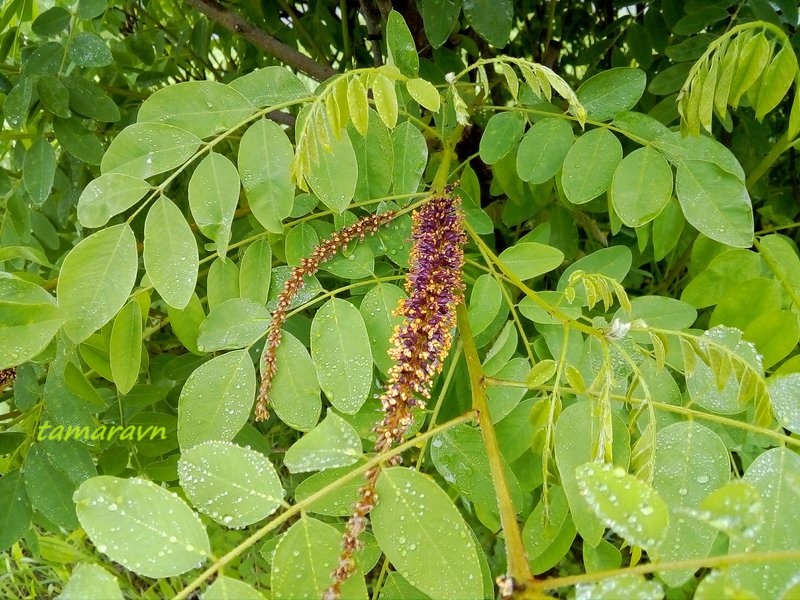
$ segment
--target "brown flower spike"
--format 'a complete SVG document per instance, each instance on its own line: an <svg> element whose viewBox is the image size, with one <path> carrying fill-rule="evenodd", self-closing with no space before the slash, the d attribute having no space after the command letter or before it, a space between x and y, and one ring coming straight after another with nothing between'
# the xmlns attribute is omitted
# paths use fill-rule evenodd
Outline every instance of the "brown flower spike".
<svg viewBox="0 0 800 600"><path fill-rule="evenodd" d="M408 298L400 302L395 312L405 319L394 329L389 354L393 361L381 399L384 417L375 429L377 434L376 451L383 454L400 441L412 422L413 407L424 408L435 378L440 372L449 350L456 321L455 309L463 294L462 270L464 261L463 248L466 241L459 199L448 186L443 194L434 196L413 214L412 243L410 267L405 286ZM354 554L360 544L359 537L366 527L366 517L377 501L375 489L380 469L374 468L364 473L367 480L360 490L360 497L346 526L339 564L333 575L334 581L322 598L329 600L339 598L341 585L356 569Z"/></svg>
<svg viewBox="0 0 800 600"><path fill-rule="evenodd" d="M316 247L310 256L302 259L300 265L294 268L277 300L277 306L268 329L264 353L260 386L255 412L256 421L266 420L269 416L268 406L270 389L276 373L276 352L282 337L281 328L286 319L292 299L304 286L304 278L314 275L323 263L332 258L337 251L355 239L364 240L367 235L374 235L381 226L395 217L395 211L389 211L379 214L371 214L352 225L334 233Z"/></svg>

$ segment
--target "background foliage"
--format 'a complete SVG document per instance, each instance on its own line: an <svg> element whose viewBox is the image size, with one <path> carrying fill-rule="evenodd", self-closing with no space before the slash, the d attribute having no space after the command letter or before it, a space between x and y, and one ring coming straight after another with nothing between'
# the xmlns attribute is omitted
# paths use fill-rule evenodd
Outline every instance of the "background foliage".
<svg viewBox="0 0 800 600"><path fill-rule="evenodd" d="M800 126L798 5L788 0L614 2L446 0L336 2L9 0L0 9L0 87L4 125L0 137L0 420L0 596L25 598L185 598L201 587L205 598L320 597L330 583L344 527L366 470L402 453L405 465L384 468L356 572L341 589L346 598L620 597L795 598L800 582L800 358L797 143ZM410 211L447 182L457 181L469 236L456 340L426 411L418 411L407 442L382 456L373 454L380 391L392 363L386 354L409 260ZM251 420L266 330L292 268L332 234L369 213L398 212L375 236L350 244L307 280L285 321L269 421ZM166 438L55 441L40 433L43 427L142 426L164 427Z"/></svg>

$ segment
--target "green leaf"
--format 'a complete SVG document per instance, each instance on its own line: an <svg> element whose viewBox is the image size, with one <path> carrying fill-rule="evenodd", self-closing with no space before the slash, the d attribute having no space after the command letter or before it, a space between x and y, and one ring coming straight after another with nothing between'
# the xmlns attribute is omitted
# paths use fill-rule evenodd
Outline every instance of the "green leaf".
<svg viewBox="0 0 800 600"><path fill-rule="evenodd" d="M267 66L250 72L230 82L228 86L242 95L256 108L272 106L309 96L306 86L289 69L282 66Z"/></svg>
<svg viewBox="0 0 800 600"><path fill-rule="evenodd" d="M490 415L493 423L497 423L508 415L519 403L526 391L524 387L514 387L492 386L487 391L487 396L490 408ZM496 378L523 383L530 371L530 365L526 359L520 357L513 358L497 372Z"/></svg>
<svg viewBox="0 0 800 600"><path fill-rule="evenodd" d="M461 11L463 0L420 0L419 9L423 19L423 23L426 35L431 44L435 48L439 48L447 41L457 24L459 15Z"/></svg>
<svg viewBox="0 0 800 600"><path fill-rule="evenodd" d="M730 540L729 552L733 554L741 552L772 552L786 550L797 551L800 538L800 493L797 483L800 472L800 456L786 448L774 448L764 452L757 457L746 471L743 480L753 485L760 494L764 509L764 522L755 538L734 538ZM730 569L734 581L760 598L780 597L781 591L796 579L800 564L797 560L768 563L731 565Z"/></svg>
<svg viewBox="0 0 800 600"><path fill-rule="evenodd" d="M551 271L561 265L564 259L564 254L556 248L535 242L520 242L502 252L499 257L512 272L522 280L530 279Z"/></svg>
<svg viewBox="0 0 800 600"><path fill-rule="evenodd" d="M182 449L187 449L202 442L211 440L231 441L248 420L255 398L256 379L253 363L247 351L241 350L220 355L203 364L191 373L181 391L178 407L178 439Z"/></svg>
<svg viewBox="0 0 800 600"><path fill-rule="evenodd" d="M185 309L175 309L167 304L167 312L173 332L181 343L191 352L195 354L202 354L197 347L197 339L199 332L199 327L205 318L205 315L202 304L197 295L193 293Z"/></svg>
<svg viewBox="0 0 800 600"><path fill-rule="evenodd" d="M77 209L78 218L82 226L89 228L99 228L104 226L110 218L127 210L133 206L143 198L151 188L149 184L143 179L120 173L107 173L93 180L88 184L79 197Z"/></svg>
<svg viewBox="0 0 800 600"><path fill-rule="evenodd" d="M0 347L0 369L18 365L38 355L50 342L60 327L64 320L52 296L38 285L25 281L10 273L0 271L0 334L5 341Z"/></svg>
<svg viewBox="0 0 800 600"><path fill-rule="evenodd" d="M436 435L431 442L431 458L436 469L448 483L452 484L470 501L496 512L498 507L488 456L480 431L463 423ZM522 506L522 493L516 478L505 464L508 488L515 506Z"/></svg>
<svg viewBox="0 0 800 600"><path fill-rule="evenodd" d="M728 101L733 108L737 108L741 98L762 76L770 58L771 52L770 44L763 33L757 33L742 44L729 94Z"/></svg>
<svg viewBox="0 0 800 600"><path fill-rule="evenodd" d="M7 471L0 479L0 509L2 509L0 520L0 549L4 551L20 539L30 527L32 515L32 509L20 470L16 469Z"/></svg>
<svg viewBox="0 0 800 600"><path fill-rule="evenodd" d="M392 184L393 158L393 152L392 139L388 130L375 112L370 109L369 114L369 126L365 137L352 128L348 128L348 134L351 140L358 164L358 177L354 197L355 201L365 201L386 196Z"/></svg>
<svg viewBox="0 0 800 600"><path fill-rule="evenodd" d="M333 412L329 412L325 419L291 446L286 452L284 459L284 463L289 472L295 473L321 470L352 465L363 455L362 444L357 432L347 421Z"/></svg>
<svg viewBox="0 0 800 600"><path fill-rule="evenodd" d="M109 65L113 63L113 57L108 47L101 37L96 34L88 31L83 31L76 34L72 39L69 49L69 58L77 65L83 67L101 67Z"/></svg>
<svg viewBox="0 0 800 600"><path fill-rule="evenodd" d="M272 251L267 239L262 238L249 245L245 251L240 262L239 287L241 297L249 299L265 306L268 297L271 275Z"/></svg>
<svg viewBox="0 0 800 600"><path fill-rule="evenodd" d="M733 247L747 248L752 245L754 224L751 201L744 184L734 176L711 162L688 160L682 162L678 167L676 177L676 193L687 221L702 233L710 238Z"/></svg>
<svg viewBox="0 0 800 600"><path fill-rule="evenodd" d="M234 128L251 115L254 109L251 103L239 92L224 84L212 81L187 81L161 88L148 97L141 105L137 117L139 123L147 122L168 124L190 132L200 138L204 138L220 132Z"/></svg>
<svg viewBox="0 0 800 600"><path fill-rule="evenodd" d="M439 112L441 100L439 93L433 84L424 79L416 78L406 81L406 87L408 92L415 101L425 108L433 112Z"/></svg>
<svg viewBox="0 0 800 600"><path fill-rule="evenodd" d="M224 260L230 238L232 224L239 197L240 184L238 171L231 161L222 155L212 152L195 168L188 186L189 205L195 221L201 233L215 242L218 256Z"/></svg>
<svg viewBox="0 0 800 600"><path fill-rule="evenodd" d="M487 164L494 164L499 161L516 147L523 135L525 124L525 119L520 113L512 111L496 113L489 120L481 138L479 150L481 159Z"/></svg>
<svg viewBox="0 0 800 600"><path fill-rule="evenodd" d="M108 0L79 0L78 7L78 17L82 20L88 20L93 19L103 14L106 10L108 6Z"/></svg>
<svg viewBox="0 0 800 600"><path fill-rule="evenodd" d="M210 555L210 545L206 531L197 515L175 494L148 480L137 478L124 479L107 476L99 476L86 480L74 494L80 524L99 551L135 573L152 578L169 577L179 575L199 566Z"/></svg>
<svg viewBox="0 0 800 600"><path fill-rule="evenodd" d="M380 591L379 600L431 600L430 597L420 591L409 583L400 575L396 572L389 572L389 573Z"/></svg>
<svg viewBox="0 0 800 600"><path fill-rule="evenodd" d="M730 476L730 465L728 452L722 440L710 429L692 421L685 421L670 425L658 431L656 437L655 464L653 486L667 504L671 512L668 532L658 549L659 560L666 561L707 558L718 532L686 514L679 514L676 509L697 507L709 493L728 483ZM687 581L694 573L695 569L660 571L659 576L671 587L678 587Z"/></svg>
<svg viewBox="0 0 800 600"><path fill-rule="evenodd" d="M697 318L697 311L689 304L673 298L658 296L643 296L631 299L631 319L642 319L651 327L670 330L681 330L689 328ZM621 310L615 316L622 318L623 314Z"/></svg>
<svg viewBox="0 0 800 600"><path fill-rule="evenodd" d="M194 234L179 208L170 200L162 195L149 210L145 222L143 260L149 279L164 301L172 307L182 309L189 303L196 285L199 266L199 256Z"/></svg>
<svg viewBox="0 0 800 600"><path fill-rule="evenodd" d="M797 401L800 396L800 373L792 373L785 375L772 377L768 382L769 396L778 422L785 428L795 433L800 432L800 406Z"/></svg>
<svg viewBox="0 0 800 600"><path fill-rule="evenodd" d="M620 113L629 110L634 107L644 93L647 80L645 72L636 68L619 67L606 70L601 72L582 83L576 92L577 98L585 109L588 118L598 121L610 120Z"/></svg>
<svg viewBox="0 0 800 600"><path fill-rule="evenodd" d="M427 144L423 135L415 126L407 121L403 121L391 133L393 152L393 167L392 172L393 192L397 195L416 193L428 159L428 151Z"/></svg>
<svg viewBox="0 0 800 600"><path fill-rule="evenodd" d="M699 506L699 510L685 511L696 518L731 537L750 538L757 536L760 529L764 522L764 508L759 491L752 484L740 479L736 479L719 488L703 499Z"/></svg>
<svg viewBox="0 0 800 600"><path fill-rule="evenodd" d="M176 168L191 158L200 146L201 140L192 133L167 124L153 123L137 123L124 128L112 141L102 159L101 168L102 173L114 172L127 174L144 179Z"/></svg>
<svg viewBox="0 0 800 600"><path fill-rule="evenodd" d="M263 305L249 299L241 298L231 298L213 307L210 311L208 316L200 326L198 340L198 349L202 352L209 352L242 348L253 344L264 335L271 320L270 311Z"/></svg>
<svg viewBox="0 0 800 600"><path fill-rule="evenodd" d="M298 598L322 598L325 591L332 583L331 573L336 568L341 548L342 533L334 527L307 516L302 516L281 538L276 547L272 559L271 583L272 599L277 600L294 600ZM342 584L341 597L354 600L366 600L368 596L363 576L357 568L355 573Z"/></svg>
<svg viewBox="0 0 800 600"><path fill-rule="evenodd" d="M276 373L270 393L271 406L278 418L291 427L303 431L310 431L318 421L321 411L320 389L314 364L307 350L299 340L286 331L282 331L282 340L276 351Z"/></svg>
<svg viewBox="0 0 800 600"><path fill-rule="evenodd" d="M669 510L664 501L657 492L644 482L631 475L627 474L624 468L594 463L589 463L576 468L576 476L581 494L604 523L631 545L638 545L653 553L666 536L669 526Z"/></svg>
<svg viewBox="0 0 800 600"><path fill-rule="evenodd" d="M569 506L563 490L560 486L549 487L549 498L547 504L541 499L530 515L525 524L522 535L525 548L534 575L545 572L555 566L568 552L576 534L576 530L569 512Z"/></svg>
<svg viewBox="0 0 800 600"><path fill-rule="evenodd" d="M80 342L113 318L126 302L135 282L138 266L135 238L129 224L123 223L97 232L84 239L69 251L62 264L57 286L58 303L66 319L64 330L73 341ZM91 280L91 287L85 284Z"/></svg>
<svg viewBox="0 0 800 600"><path fill-rule="evenodd" d="M203 595L203 600L264 600L264 596L258 591L246 583L226 576L219 576L215 580L205 591Z"/></svg>
<svg viewBox="0 0 800 600"><path fill-rule="evenodd" d="M70 19L70 13L62 7L53 7L44 11L38 15L31 25L31 29L36 35L44 37L54 35L61 32L68 27Z"/></svg>
<svg viewBox="0 0 800 600"><path fill-rule="evenodd" d="M798 68L797 58L793 49L789 44L784 44L766 69L759 91L758 99L755 107L756 111L756 118L760 121L782 101L795 78Z"/></svg>
<svg viewBox="0 0 800 600"><path fill-rule="evenodd" d="M64 83L69 92L69 105L72 110L82 115L104 122L114 122L119 121L121 117L119 109L113 99L95 82L81 77L73 76L64 78Z"/></svg>
<svg viewBox="0 0 800 600"><path fill-rule="evenodd" d="M795 350L800 339L800 325L797 314L789 310L771 309L757 316L744 330L744 338L755 344L757 351L762 355L763 367L768 370Z"/></svg>
<svg viewBox="0 0 800 600"><path fill-rule="evenodd" d="M390 130L396 125L398 116L398 105L394 81L382 74L378 74L372 82L373 97L376 109L380 118Z"/></svg>
<svg viewBox="0 0 800 600"><path fill-rule="evenodd" d="M243 135L240 143L237 162L241 179L251 211L262 226L271 233L282 233L282 220L290 215L293 203L295 187L291 179L291 166L294 155L292 146L285 132L275 123L262 119L252 124Z"/></svg>
<svg viewBox="0 0 800 600"><path fill-rule="evenodd" d="M306 510L313 513L331 516L348 516L352 514L353 507L359 498L359 491L364 482L363 476L353 478L325 494L307 506ZM337 481L343 476L360 466L364 461L358 461L350 466L327 469L314 474L300 482L295 491L294 496L296 504L302 502L320 490Z"/></svg>
<svg viewBox="0 0 800 600"><path fill-rule="evenodd" d="M570 506L571 516L581 537L591 546L596 546L601 540L604 530L603 526L580 491L576 473L578 467L597 458L598 442L602 427L599 416L588 401L581 401L564 409L557 421L555 431L555 457L562 484ZM613 447L613 462L624 470L630 458L629 434L626 426L618 416L612 419Z"/></svg>
<svg viewBox="0 0 800 600"><path fill-rule="evenodd" d="M424 474L401 467L393 467L384 470L379 477L376 488L380 500L371 513L373 532L381 549L398 572L412 585L433 598L483 598L481 571L477 548L461 515L445 492Z"/></svg>
<svg viewBox="0 0 800 600"><path fill-rule="evenodd" d="M60 146L75 157L91 165L100 165L104 155L104 150L96 136L85 128L77 118L61 119L56 117L53 121L53 131ZM9 104L6 100L6 112Z"/></svg>
<svg viewBox="0 0 800 600"><path fill-rule="evenodd" d="M83 562L76 564L67 582L57 600L123 600L123 596L116 578L105 569L95 564Z"/></svg>
<svg viewBox="0 0 800 600"><path fill-rule="evenodd" d="M463 5L465 18L475 31L490 44L497 48L503 48L507 44L511 31L514 8L511 0L464 0Z"/></svg>
<svg viewBox="0 0 800 600"><path fill-rule="evenodd" d="M386 30L386 39L391 63L398 67L401 73L408 77L416 77L419 69L419 59L413 37L401 14L394 10L391 10L387 19Z"/></svg>
<svg viewBox="0 0 800 600"><path fill-rule="evenodd" d="M114 320L109 345L110 366L114 381L120 394L127 394L133 387L137 381L140 368L142 345L142 314L139 305L136 301L130 301L120 311Z"/></svg>
<svg viewBox="0 0 800 600"><path fill-rule="evenodd" d="M267 458L259 452L227 442L207 441L182 452L178 465L180 484L193 506L217 522L230 528L242 528L264 519L280 507L284 493L276 470Z"/></svg>
<svg viewBox="0 0 800 600"><path fill-rule="evenodd" d="M608 578L596 583L583 583L576 586L577 598L596 600L618 600L622 598L635 598L639 600L661 600L665 597L662 585L656 581L646 579L640 575L621 575L612 578Z"/></svg>
<svg viewBox="0 0 800 600"><path fill-rule="evenodd" d="M660 152L649 147L644 147L633 151L620 162L614 173L609 194L614 208L624 224L633 227L638 227L654 219L663 209L671 197L673 184L673 175L669 164Z"/></svg>
<svg viewBox="0 0 800 600"><path fill-rule="evenodd" d="M56 169L56 157L51 145L44 137L37 139L25 153L22 178L25 186L35 207L41 206L49 196L54 180Z"/></svg>
<svg viewBox="0 0 800 600"><path fill-rule="evenodd" d="M210 310L230 299L239 297L239 284L240 276L237 264L231 260L224 260L216 257L209 268L206 287L207 291L208 308Z"/></svg>
<svg viewBox="0 0 800 600"><path fill-rule="evenodd" d="M491 347L486 354L483 363L483 369L485 374L490 377L495 375L511 358L516 350L518 342L518 334L515 326L512 322L507 322Z"/></svg>
<svg viewBox="0 0 800 600"><path fill-rule="evenodd" d="M69 92L59 78L50 75L46 75L41 77L37 83L37 93L45 108L57 116L64 118L69 118L71 114L69 107Z"/></svg>
<svg viewBox="0 0 800 600"><path fill-rule="evenodd" d="M23 469L27 494L34 509L59 526L69 530L77 529L78 525L74 504L72 502L72 495L75 490L76 486L61 469L57 468L47 457L40 444L34 444L28 449Z"/></svg>
<svg viewBox="0 0 800 600"><path fill-rule="evenodd" d="M720 298L712 313L708 323L711 327L721 324L744 330L764 313L774 311L774 307L781 304L782 291L780 283L774 279L763 277L754 277L737 283Z"/></svg>
<svg viewBox="0 0 800 600"><path fill-rule="evenodd" d="M311 325L311 355L314 361L320 386L332 405L338 410L347 414L355 414L367 399L371 388L373 367L368 333L363 319L358 310L349 302L335 298L328 301L317 310Z"/></svg>
<svg viewBox="0 0 800 600"><path fill-rule="evenodd" d="M541 184L552 178L561 168L574 139L572 128L565 120L556 118L545 118L534 124L523 137L518 148L516 160L516 169L521 180L536 184Z"/></svg>
<svg viewBox="0 0 800 600"><path fill-rule="evenodd" d="M713 258L706 268L697 274L685 287L681 295L681 299L699 309L715 304L731 293L744 282L757 277L761 274L762 265L758 255L752 252L739 249L728 249Z"/></svg>
<svg viewBox="0 0 800 600"><path fill-rule="evenodd" d="M400 300L407 296L402 289L390 283L379 283L369 289L362 301L359 308L369 335L371 351L374 363L385 376L393 363L387 353L390 347L390 338L396 326L402 322L402 317L395 315L394 312Z"/></svg>
<svg viewBox="0 0 800 600"><path fill-rule="evenodd" d="M574 204L584 204L600 195L608 189L611 183L614 172L622 159L622 147L616 136L606 129L599 128L587 132L578 138L568 151L563 164L561 179L563 190L568 200Z"/></svg>
<svg viewBox="0 0 800 600"><path fill-rule="evenodd" d="M359 76L350 77L346 93L348 108L352 123L356 129L362 136L366 134L368 130L369 116L369 104L367 95L367 91Z"/></svg>
<svg viewBox="0 0 800 600"><path fill-rule="evenodd" d="M494 276L488 273L482 275L476 280L471 293L468 311L468 316L473 335L477 336L484 332L496 319L504 307L504 300L501 287Z"/></svg>
<svg viewBox="0 0 800 600"><path fill-rule="evenodd" d="M317 161L311 164L305 176L314 194L330 209L337 213L343 212L350 203L354 195L358 179L358 163L349 135L333 136L328 129L329 149L325 148L318 140L310 143L317 143ZM350 111L357 130L362 133L367 131L366 125L363 132L359 127L352 105ZM368 111L365 106L363 117L364 121L368 122ZM366 92L363 100L366 102ZM310 123L305 127L312 127Z"/></svg>

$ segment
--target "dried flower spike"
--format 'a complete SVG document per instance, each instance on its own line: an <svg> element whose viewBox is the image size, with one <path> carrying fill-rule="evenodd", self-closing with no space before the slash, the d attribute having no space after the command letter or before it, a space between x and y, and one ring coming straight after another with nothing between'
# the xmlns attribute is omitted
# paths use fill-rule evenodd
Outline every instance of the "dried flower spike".
<svg viewBox="0 0 800 600"><path fill-rule="evenodd" d="M15 366L10 368L0 370L0 390L11 384L14 380L16 376L16 370Z"/></svg>
<svg viewBox="0 0 800 600"><path fill-rule="evenodd" d="M394 211L389 211L379 214L371 214L352 225L334 233L318 245L308 257L302 259L300 265L294 268L277 300L277 305L268 329L264 353L260 386L255 413L257 422L268 419L269 392L276 373L276 352L281 340L281 329L287 315L292 299L303 287L305 277L313 276L319 269L321 264L332 258L339 249L344 247L354 239L364 240L367 235L374 235L381 226L395 217Z"/></svg>
<svg viewBox="0 0 800 600"><path fill-rule="evenodd" d="M439 374L450 347L456 321L455 310L463 295L462 269L464 260L463 247L466 241L459 200L448 187L444 193L433 197L413 214L412 243L410 267L405 286L408 298L401 301L395 312L405 319L394 329L389 354L393 361L381 399L384 416L375 429L377 434L376 451L383 454L399 442L413 421L412 408L425 408L435 376ZM375 489L380 469L376 467L365 473L366 482L360 489L360 497L346 526L339 563L333 575L333 583L323 596L325 600L339 599L341 585L356 569L354 554L360 544L359 537L366 527L366 517L377 501Z"/></svg>

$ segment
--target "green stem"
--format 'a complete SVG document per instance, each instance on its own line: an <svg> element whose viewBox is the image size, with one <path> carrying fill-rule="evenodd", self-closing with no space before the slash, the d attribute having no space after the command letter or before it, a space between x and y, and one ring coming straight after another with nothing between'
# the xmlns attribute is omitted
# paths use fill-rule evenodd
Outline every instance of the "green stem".
<svg viewBox="0 0 800 600"><path fill-rule="evenodd" d="M486 393L486 385L483 371L469 323L465 305L461 303L457 308L458 331L462 342L470 380L473 406L478 416L479 424L488 456L491 474L498 502L501 524L505 539L508 568L508 573L518 582L527 582L533 578L525 551L515 509L510 494L497 438L491 418Z"/></svg>
<svg viewBox="0 0 800 600"><path fill-rule="evenodd" d="M778 138L768 153L751 172L746 179L746 187L751 190L755 183L761 179L783 153L792 147L794 141L788 139L788 130ZM800 85L796 88L800 91ZM794 93L800 93L798 90Z"/></svg>

